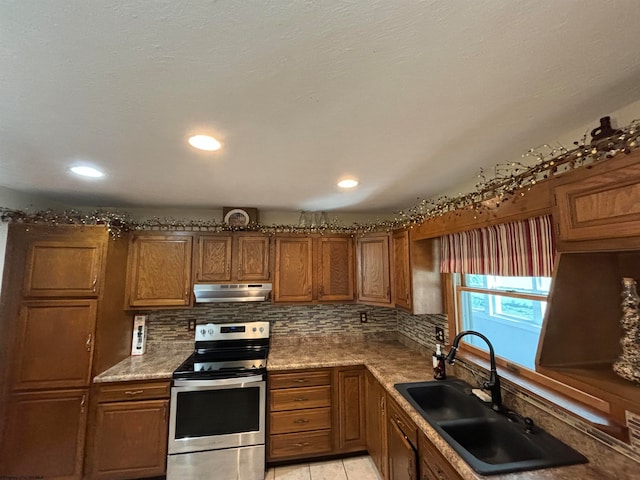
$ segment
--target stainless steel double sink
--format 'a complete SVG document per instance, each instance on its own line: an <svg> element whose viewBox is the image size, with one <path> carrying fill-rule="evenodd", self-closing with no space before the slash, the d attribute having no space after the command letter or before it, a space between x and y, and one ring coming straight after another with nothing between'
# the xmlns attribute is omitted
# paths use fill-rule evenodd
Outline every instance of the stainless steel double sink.
<svg viewBox="0 0 640 480"><path fill-rule="evenodd" d="M484 475L498 474L562 466L588 462L585 457L553 436L513 412L506 414L496 412L487 404L471 394L471 386L461 380L451 380L396 384L395 388L475 471Z"/></svg>

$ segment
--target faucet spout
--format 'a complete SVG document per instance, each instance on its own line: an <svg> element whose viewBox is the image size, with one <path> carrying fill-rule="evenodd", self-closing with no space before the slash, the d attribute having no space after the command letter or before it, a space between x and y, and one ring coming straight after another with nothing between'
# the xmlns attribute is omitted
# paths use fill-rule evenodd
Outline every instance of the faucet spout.
<svg viewBox="0 0 640 480"><path fill-rule="evenodd" d="M454 338L451 349L447 355L446 360L449 364L453 364L455 360L455 357L459 348L459 344L462 338L467 335L474 335L479 337L485 341L489 348L490 362L490 375L488 381L483 384L483 388L491 392L492 403L496 410L502 410L502 404L500 379L497 372L494 349L491 343L487 337L480 333L472 330L467 330L460 333Z"/></svg>

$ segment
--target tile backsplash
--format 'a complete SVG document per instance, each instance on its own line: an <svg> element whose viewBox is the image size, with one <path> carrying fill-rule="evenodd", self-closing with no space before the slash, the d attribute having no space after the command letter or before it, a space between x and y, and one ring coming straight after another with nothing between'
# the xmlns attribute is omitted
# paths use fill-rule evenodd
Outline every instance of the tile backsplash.
<svg viewBox="0 0 640 480"><path fill-rule="evenodd" d="M397 331L397 312L391 308L347 304L309 305L277 305L266 302L254 303L218 303L186 309L153 311L149 313L148 326L148 343L183 341L194 341L194 332L188 330L188 321L195 319L197 323L219 323L249 321L270 321L272 341L285 336L344 335L354 336L393 332ZM360 312L367 312L367 323L360 323Z"/></svg>

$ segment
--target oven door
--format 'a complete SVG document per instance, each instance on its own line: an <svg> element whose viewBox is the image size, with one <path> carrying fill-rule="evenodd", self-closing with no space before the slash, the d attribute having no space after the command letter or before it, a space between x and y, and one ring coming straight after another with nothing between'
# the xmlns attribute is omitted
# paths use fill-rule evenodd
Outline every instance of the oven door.
<svg viewBox="0 0 640 480"><path fill-rule="evenodd" d="M211 380L176 380L171 390L170 416L168 450L169 454L183 453L264 444L265 436L266 383L261 375L256 376Z"/></svg>

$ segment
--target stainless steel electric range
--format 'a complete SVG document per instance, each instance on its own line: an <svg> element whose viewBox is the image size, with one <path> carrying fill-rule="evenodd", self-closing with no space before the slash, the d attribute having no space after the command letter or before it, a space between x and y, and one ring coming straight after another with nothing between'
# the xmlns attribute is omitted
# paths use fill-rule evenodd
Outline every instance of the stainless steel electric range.
<svg viewBox="0 0 640 480"><path fill-rule="evenodd" d="M171 400L167 468L167 480L199 479L264 480L265 471L266 364L269 347L269 322L248 322L200 325L196 328L195 351L174 373Z"/></svg>

